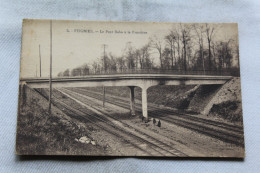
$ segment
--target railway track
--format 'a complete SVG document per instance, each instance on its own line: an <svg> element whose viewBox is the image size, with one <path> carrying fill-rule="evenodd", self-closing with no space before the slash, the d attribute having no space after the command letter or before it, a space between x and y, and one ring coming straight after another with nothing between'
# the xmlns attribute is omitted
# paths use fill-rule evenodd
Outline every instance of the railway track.
<svg viewBox="0 0 260 173"><path fill-rule="evenodd" d="M66 95L66 96L75 101L77 101L78 105L77 107L69 105L69 104L64 102L64 99L57 98L57 92L54 91L53 96L53 103L56 107L61 108L68 115L75 118L80 118L80 120L84 122L91 123L96 126L100 129L105 131L115 136L119 139L123 139L127 143L128 147L138 149L141 153L141 155L164 156L177 156L175 157L184 156L188 156L182 152L163 142L138 130L123 123L119 126L118 121L115 125L111 120L116 120L107 114L104 117L104 112L97 113L99 110L93 111L93 108L88 109L88 106L82 102L62 91L56 90L59 92ZM49 97L39 92L42 95L47 99ZM85 106L84 108L81 106Z"/></svg>
<svg viewBox="0 0 260 173"><path fill-rule="evenodd" d="M192 116L192 115L182 113L178 113L168 109L164 110L158 110L159 107L149 106L149 116L160 119L173 124L189 129L220 140L240 146L244 146L243 137L243 132L242 127L239 127L225 123L219 122ZM128 109L129 107L129 103L127 100L108 96L106 96L106 102ZM103 98L102 94L91 92L84 89L78 88L70 89L70 91L74 92L94 98L100 100L104 99ZM137 112L141 113L141 103L136 103ZM170 116L163 116L167 114Z"/></svg>
<svg viewBox="0 0 260 173"><path fill-rule="evenodd" d="M172 110L174 109L165 108L162 111L160 108L150 105L148 105L148 107L151 113L154 114L158 113L161 114L172 114L181 115L181 118L190 119L195 121L212 125L240 133L243 133L243 127L225 123L213 121L214 120L202 119L204 118L195 117L187 113L183 113ZM106 101L113 104L114 102L117 106L118 105L127 109L129 109L129 100L127 100L117 97L106 96ZM75 88L76 91L83 91L83 93L84 94L88 95L89 96L100 100L103 99L103 95L99 93L86 90L87 89ZM139 110L143 109L141 103L135 103L135 107ZM84 93L84 92L88 92L86 93Z"/></svg>

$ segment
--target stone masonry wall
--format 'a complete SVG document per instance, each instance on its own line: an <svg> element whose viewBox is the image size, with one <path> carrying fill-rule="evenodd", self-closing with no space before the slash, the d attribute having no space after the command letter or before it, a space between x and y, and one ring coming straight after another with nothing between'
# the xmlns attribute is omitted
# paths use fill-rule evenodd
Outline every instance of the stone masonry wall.
<svg viewBox="0 0 260 173"><path fill-rule="evenodd" d="M192 111L206 115L208 114L214 104L219 104L228 101L241 101L241 88L240 79L239 77L235 77L221 86L219 85L203 85L199 87L196 93L191 101L188 109Z"/></svg>

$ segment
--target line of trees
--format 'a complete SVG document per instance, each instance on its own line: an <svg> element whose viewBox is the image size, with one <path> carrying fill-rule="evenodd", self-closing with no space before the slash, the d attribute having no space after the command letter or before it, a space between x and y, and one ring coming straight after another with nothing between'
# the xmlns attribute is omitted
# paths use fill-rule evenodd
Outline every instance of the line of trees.
<svg viewBox="0 0 260 173"><path fill-rule="evenodd" d="M108 53L104 53L101 57L91 64L87 64L71 70L68 69L58 74L58 76L82 76L92 74L115 73L137 72L141 70L142 72L147 71L147 72L156 70L165 71L180 71L184 72L191 71L200 71L205 74L209 71L217 72L220 71L227 70L235 72L239 74L239 53L237 39L233 38L222 40L220 38L216 38L216 34L221 26L220 25L204 24L177 24L179 25L174 27L162 38L155 35L150 37L149 42L139 48L136 48L132 46L131 42L127 42L124 50L121 56L115 56L112 52ZM156 58L159 63L154 63Z"/></svg>

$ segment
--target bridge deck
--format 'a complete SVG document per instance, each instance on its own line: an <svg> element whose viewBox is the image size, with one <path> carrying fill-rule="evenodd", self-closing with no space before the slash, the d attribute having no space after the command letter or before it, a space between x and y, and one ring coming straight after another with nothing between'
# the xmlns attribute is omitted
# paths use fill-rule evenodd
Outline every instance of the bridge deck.
<svg viewBox="0 0 260 173"><path fill-rule="evenodd" d="M228 80L232 78L232 76L220 76L200 75L181 75L163 74L119 74L115 75L92 75L76 77L58 77L52 78L52 81L94 81L107 80L111 80L126 79L124 80L131 79L157 79L176 80L208 80ZM35 83L40 82L48 82L49 80L49 78L39 78L36 77L32 78L21 78L20 81L23 81L31 83L31 82Z"/></svg>

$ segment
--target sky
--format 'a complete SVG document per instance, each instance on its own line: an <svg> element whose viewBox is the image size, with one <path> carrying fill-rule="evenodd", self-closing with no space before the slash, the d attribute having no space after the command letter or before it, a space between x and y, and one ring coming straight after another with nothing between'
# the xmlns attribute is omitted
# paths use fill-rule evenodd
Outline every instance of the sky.
<svg viewBox="0 0 260 173"><path fill-rule="evenodd" d="M118 56L122 55L127 43L131 42L132 47L139 48L148 43L150 37L156 36L157 37L163 39L171 29L181 24L177 23L154 23L132 22L105 22L83 21L52 20L52 28L49 20L24 20L23 25L22 48L21 59L20 78L33 77L39 77L40 69L40 54L41 56L41 69L42 77L49 77L50 61L50 34L52 30L52 66L53 76L57 76L58 73L67 69L71 69L82 65L86 63L91 64L103 55L103 45L106 44L106 51L107 53L111 52L113 55ZM237 24L211 24L209 25L218 28L215 33L214 38L216 40L222 40L224 41L230 38L237 40L238 32ZM156 53L152 54L156 64L159 61Z"/></svg>

